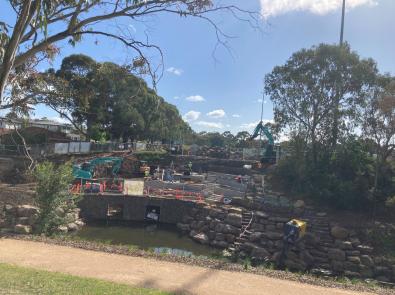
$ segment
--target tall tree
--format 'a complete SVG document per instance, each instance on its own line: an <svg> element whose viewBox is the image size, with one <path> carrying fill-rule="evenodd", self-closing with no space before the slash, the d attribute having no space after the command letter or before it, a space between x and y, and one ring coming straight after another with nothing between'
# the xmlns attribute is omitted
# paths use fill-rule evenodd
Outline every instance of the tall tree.
<svg viewBox="0 0 395 295"><path fill-rule="evenodd" d="M378 188L378 182L380 170L385 164L389 156L393 154L395 150L395 80L388 77L381 77L378 82L378 86L372 93L372 95L364 111L364 122L363 126L364 136L369 139L373 140L375 144L376 158L374 188L374 192L377 192Z"/></svg>
<svg viewBox="0 0 395 295"><path fill-rule="evenodd" d="M328 143L337 142L339 131L354 126L346 126L345 122L354 122L357 107L363 104L366 97L376 78L377 70L375 62L370 59L362 59L346 45L338 46L321 44L310 49L304 49L294 53L285 65L275 67L272 72L265 77L265 91L271 96L274 106L275 121L282 128L287 128L300 134L304 134L307 142L311 145L314 164L317 160L317 143Z"/></svg>
<svg viewBox="0 0 395 295"><path fill-rule="evenodd" d="M58 50L55 44L66 39L73 46L82 40L84 36L96 36L114 40L121 43L134 52L136 59L129 64L141 73L150 75L154 83L161 74L157 72L157 68L163 69L162 52L159 46L150 43L146 37L139 39L125 26L114 29L113 26L104 26L113 20L125 19L131 22L144 22L147 16L154 16L162 14L168 14L183 17L194 17L208 22L215 30L218 42L226 46L225 39L227 37L210 17L210 13L221 11L227 11L238 19L242 19L257 25L261 21L257 13L243 10L235 6L216 5L210 0L120 0L116 1L86 0L9 0L5 1L15 13L12 23L0 22L0 105L2 109L12 107L16 104L27 104L29 98L24 96L18 96L14 93L6 98L6 85L12 86L19 85L15 89L20 89L20 83L19 79L24 80L27 74L34 73L34 68L41 61L55 56ZM160 58L156 66L147 56L154 50L159 53Z"/></svg>

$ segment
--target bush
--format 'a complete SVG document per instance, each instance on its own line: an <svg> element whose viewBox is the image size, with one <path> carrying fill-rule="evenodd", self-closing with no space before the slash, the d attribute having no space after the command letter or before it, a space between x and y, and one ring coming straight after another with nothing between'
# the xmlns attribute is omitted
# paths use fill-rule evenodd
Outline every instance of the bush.
<svg viewBox="0 0 395 295"><path fill-rule="evenodd" d="M352 137L346 139L337 146L335 153L329 153L325 151L325 146L321 147L315 167L310 154L296 150L280 162L274 173L274 179L283 186L285 190L305 195L312 200L318 203L322 203L337 209L362 210L371 208L373 200L370 191L373 185L374 179L374 160L368 153L363 143Z"/></svg>
<svg viewBox="0 0 395 295"><path fill-rule="evenodd" d="M38 164L34 172L34 176L37 182L37 192L36 201L40 209L40 212L37 225L37 232L49 235L55 232L59 226L64 224L63 214L72 210L75 206L75 200L73 196L69 191L69 186L73 179L72 170L72 166L69 164L61 165L57 167L52 163L48 162ZM60 210L62 213L58 214Z"/></svg>

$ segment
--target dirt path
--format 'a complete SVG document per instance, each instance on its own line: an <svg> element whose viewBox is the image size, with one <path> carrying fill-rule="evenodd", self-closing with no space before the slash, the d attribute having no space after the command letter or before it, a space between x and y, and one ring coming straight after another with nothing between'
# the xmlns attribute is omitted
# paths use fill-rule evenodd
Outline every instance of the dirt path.
<svg viewBox="0 0 395 295"><path fill-rule="evenodd" d="M8 239L0 239L0 262L8 263L40 269L61 272L81 276L103 279L143 287L147 287L179 293L210 295L226 295L230 294L241 295L251 295L255 294L264 295L342 295L362 294L345 290L331 289L261 276L252 274L224 271L149 259L90 251L79 249L33 242Z"/></svg>

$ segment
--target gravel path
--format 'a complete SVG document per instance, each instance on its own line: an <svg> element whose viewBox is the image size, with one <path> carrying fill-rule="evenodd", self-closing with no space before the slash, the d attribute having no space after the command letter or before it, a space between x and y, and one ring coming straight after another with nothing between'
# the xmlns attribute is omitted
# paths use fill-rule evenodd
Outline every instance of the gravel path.
<svg viewBox="0 0 395 295"><path fill-rule="evenodd" d="M263 295L281 295L285 294L300 295L333 295L372 294L320 287L289 281L276 279L254 274L226 271L144 258L98 252L28 241L8 239L0 239L0 262L8 263L40 269L61 272L76 275L101 279L143 287L149 287L183 294L250 295L256 294Z"/></svg>

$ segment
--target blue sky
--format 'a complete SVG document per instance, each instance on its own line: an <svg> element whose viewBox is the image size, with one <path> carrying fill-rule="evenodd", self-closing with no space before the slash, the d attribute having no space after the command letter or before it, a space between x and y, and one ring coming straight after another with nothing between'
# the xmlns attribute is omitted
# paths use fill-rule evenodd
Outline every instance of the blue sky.
<svg viewBox="0 0 395 295"><path fill-rule="evenodd" d="M260 32L226 14L218 14L213 17L223 31L235 37L228 40L231 53L221 46L214 52L216 45L215 33L210 25L201 20L180 18L175 16L162 15L149 20L145 23L125 23L137 37L147 32L151 42L160 46L164 52L165 72L158 85L158 94L179 108L180 112L196 131L229 131L251 130L260 118L260 104L258 100L262 97L263 79L275 66L283 64L295 51L321 43L337 43L339 39L341 4L342 0L260 0L222 1L222 3L232 2L243 8L261 11L266 16ZM363 57L371 57L377 61L380 70L395 75L395 16L395 0L348 0L345 30L345 40ZM123 46L107 39L97 38L86 38L74 48L65 43L61 43L61 53L52 64L57 69L63 57L73 53L82 53L90 55L98 61L110 61L123 64L133 57ZM270 121L273 117L272 105L269 98L265 98L263 119ZM34 113L35 117L53 117L57 115L41 105ZM0 19L6 18L6 10L0 10ZM112 30L112 24L106 26L106 30Z"/></svg>

